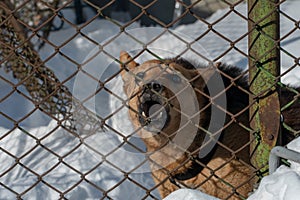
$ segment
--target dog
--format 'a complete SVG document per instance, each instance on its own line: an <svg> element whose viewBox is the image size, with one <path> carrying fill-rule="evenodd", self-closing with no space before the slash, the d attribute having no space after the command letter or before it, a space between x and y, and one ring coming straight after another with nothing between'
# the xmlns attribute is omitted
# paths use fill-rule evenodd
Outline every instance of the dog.
<svg viewBox="0 0 300 200"><path fill-rule="evenodd" d="M249 148L250 143L249 132L245 127L249 127L249 92L247 78L239 68L218 63L205 68L181 58L176 58L160 60L150 60L140 64L136 63L127 52L121 51L120 56L121 68L120 72L124 83L123 89L128 98L127 103L130 119L139 135L145 143L154 181L162 198L174 191L183 187L198 189L206 193L222 199L235 199L246 198L253 189L253 185L257 180L255 173L255 168L251 166ZM291 124L293 128L300 130L300 124L295 118L295 110L300 109L300 103L295 103L281 113L287 124ZM285 98L281 100L283 106L294 99L295 94L285 89L281 92ZM288 130L283 130L286 135Z"/></svg>

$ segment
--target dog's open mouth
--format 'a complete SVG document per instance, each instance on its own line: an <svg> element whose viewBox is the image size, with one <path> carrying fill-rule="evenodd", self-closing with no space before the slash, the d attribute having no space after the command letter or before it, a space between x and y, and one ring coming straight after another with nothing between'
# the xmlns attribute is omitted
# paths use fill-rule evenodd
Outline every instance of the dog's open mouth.
<svg viewBox="0 0 300 200"><path fill-rule="evenodd" d="M140 97L139 114L139 121L141 125L145 129L152 132L158 132L164 128L167 124L169 120L169 108L167 104L156 94L152 94L146 93Z"/></svg>

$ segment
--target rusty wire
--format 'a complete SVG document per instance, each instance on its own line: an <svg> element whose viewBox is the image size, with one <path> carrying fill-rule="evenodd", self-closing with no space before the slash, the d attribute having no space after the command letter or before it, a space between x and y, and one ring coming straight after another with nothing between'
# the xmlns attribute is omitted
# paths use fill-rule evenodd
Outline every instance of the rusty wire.
<svg viewBox="0 0 300 200"><path fill-rule="evenodd" d="M0 63L7 73L11 73L18 83L13 83L5 78L5 74L0 76L0 80L6 82L13 88L12 92L1 98L0 103L7 100L15 91L34 104L35 108L21 119L13 119L7 114L1 111L2 116L11 121L14 125L9 132L1 135L0 140L4 140L16 130L20 130L35 141L35 145L21 156L14 155L9 149L0 148L0 154L6 154L15 159L15 164L0 173L0 178L6 175L18 165L37 176L37 182L27 189L20 193L1 182L0 185L15 195L17 199L21 199L40 182L46 185L57 193L61 199L66 199L69 192L75 189L82 182L86 182L102 194L102 199L113 199L109 193L127 180L144 190L145 194L143 198L158 199L153 193L162 183L156 184L153 188L148 188L131 177L131 173L149 161L146 159L127 173L121 168L107 158L119 149L113 149L103 153L89 144L85 139L100 130L107 129L122 137L124 141L121 145L128 144L137 151L144 153L142 149L129 141L128 138L136 134L137 130L128 136L112 127L108 122L112 116L123 109L131 109L127 104L130 99L124 99L112 91L106 86L110 80L119 75L121 71L114 74L104 82L94 75L84 71L83 65L60 50L79 34L90 42L99 47L99 51L111 59L121 63L113 54L104 48L120 35L116 35L101 45L82 31L87 27L97 18L101 17L119 27L120 33L125 33L144 47L132 58L135 59L144 52L154 53L146 47L164 35L167 31L189 47L176 57L181 57L189 49L201 58L213 63L228 54L229 51L234 50L250 60L249 55L238 48L236 44L248 36L252 30L245 33L233 41L214 28L215 24L222 23L222 19L233 13L238 17L242 18L246 24L249 19L234 8L245 1L222 1L229 9L222 17L212 23L207 21L196 13L194 8L201 0L195 1L189 5L181 1L175 1L181 4L184 10L180 16L170 22L164 22L149 12L149 8L159 1L155 0L146 5L142 5L133 0L129 0L129 3L137 7L140 11L133 19L123 24L104 14L109 7L114 5L115 1L108 1L106 5L100 6L88 1L83 1L88 5L93 7L96 11L94 16L78 26L59 14L60 11L71 5L72 1L60 1L56 0L49 3L39 0L34 1L36 12L42 15L43 9L49 19L45 21L34 22L32 14L29 19L22 15L24 10L30 10L29 1L4 0L0 4L0 24L1 28L0 43ZM300 67L299 55L293 55L279 45L283 41L296 31L299 31L299 19L294 19L286 13L274 8L274 12L279 12L281 16L294 23L295 27L280 38L276 47L296 62L292 66L288 66L289 69L278 77L272 77L277 80L276 87L280 87L284 91L290 91L295 94L281 105L281 111L291 112L298 107L300 92L284 84L279 79L294 69ZM103 90L123 102L123 106L106 116L100 116L87 109L84 105L87 102L101 90ZM40 110L57 122L57 126L42 137L38 137L25 130L20 124L36 110ZM76 75L79 71L83 71L89 78L97 82L100 86L99 90L82 100L76 99L65 84ZM191 46L201 40L210 32L212 32L230 44L228 49L211 60L207 58ZM190 42L168 30L186 16L190 15L207 26L207 30ZM130 34L126 29L133 23L145 16L164 28L163 32L145 44L137 37ZM42 148L50 154L56 157L58 161L51 169L41 174L23 164L20 160L33 153L36 148ZM77 183L62 191L44 180L44 176L50 173L61 163L81 178ZM101 157L102 161L84 172L77 169L65 160L70 155L83 145ZM109 165L121 174L120 182L110 188L103 188L93 182L89 176L96 169L104 164ZM76 144L64 154L60 154L43 144L61 127L69 134L70 140L76 138ZM55 17L59 17L59 19L76 30L75 34L58 46L52 43L48 38L50 27ZM64 80L59 80L54 72L45 64L57 53L77 67L76 71ZM248 123L240 121L239 117L248 113L252 103L236 113L232 113L221 107L217 107L227 115L228 119L220 132L233 124L237 124L243 129L256 136L255 139L260 139L256 131L251 129ZM226 198L230 199L235 194L242 199L247 197L238 193L238 188L242 187L245 183L235 186L219 177L216 172L229 163L224 163L216 169L211 169L202 162L196 161L202 166L208 170L210 174L207 179L214 177L232 191ZM37 36L40 41L55 48L55 52L47 58L41 59L31 40ZM217 145L229 153L232 159L236 159L240 151L248 148L252 141L248 142L233 150L228 146L217 140ZM248 95L252 94L248 90L236 84L238 80L248 73L247 69L237 77L233 78L221 72L225 76L231 80L231 84L224 92L228 91L231 87L235 87ZM292 128L293 124L283 123L283 127L290 132L285 142L289 141L300 134L300 127ZM248 163L242 160L241 164L253 169L253 176L249 177L249 182L260 176L259 169L255 169ZM214 104L214 99L208 96L210 102L199 113ZM189 188L199 189L204 183L191 186L180 183ZM182 165L172 171L165 171L170 176L162 181L166 181ZM198 129L213 135L218 133L210 133L196 123ZM27 92L19 89L22 85L26 88ZM174 108L178 113L185 115L181 110ZM160 55L154 54L156 58L161 59ZM188 159L193 159L191 151ZM46 30L45 34L40 34L42 30ZM195 87L196 92L203 94ZM91 57L88 63L95 58ZM182 162L183 166L187 161ZM151 155L147 155L150 160Z"/></svg>

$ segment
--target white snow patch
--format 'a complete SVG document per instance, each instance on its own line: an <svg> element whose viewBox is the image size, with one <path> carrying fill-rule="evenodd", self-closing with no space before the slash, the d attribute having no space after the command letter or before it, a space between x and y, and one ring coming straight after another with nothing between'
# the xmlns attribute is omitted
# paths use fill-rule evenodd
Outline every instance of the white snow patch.
<svg viewBox="0 0 300 200"><path fill-rule="evenodd" d="M249 197L248 200L254 200L258 199L269 200L294 200L299 198L300 194L300 164L292 161L289 161L291 164L290 168L283 165L278 168L272 175L267 176L263 178L258 189L256 190L254 194ZM296 151L300 153L300 138L297 138L288 144L287 147L292 150Z"/></svg>
<svg viewBox="0 0 300 200"><path fill-rule="evenodd" d="M177 190L172 193L165 198L163 199L166 200L200 200L219 200L218 198L210 196L197 190L187 189L181 189Z"/></svg>

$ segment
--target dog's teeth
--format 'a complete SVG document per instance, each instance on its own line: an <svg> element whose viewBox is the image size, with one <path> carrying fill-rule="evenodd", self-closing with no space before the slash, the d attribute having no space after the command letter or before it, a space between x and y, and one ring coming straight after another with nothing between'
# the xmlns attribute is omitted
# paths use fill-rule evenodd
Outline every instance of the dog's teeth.
<svg viewBox="0 0 300 200"><path fill-rule="evenodd" d="M143 117L147 117L144 111L143 110L142 115Z"/></svg>
<svg viewBox="0 0 300 200"><path fill-rule="evenodd" d="M159 114L159 118L161 118L163 116L163 112L161 111Z"/></svg>

